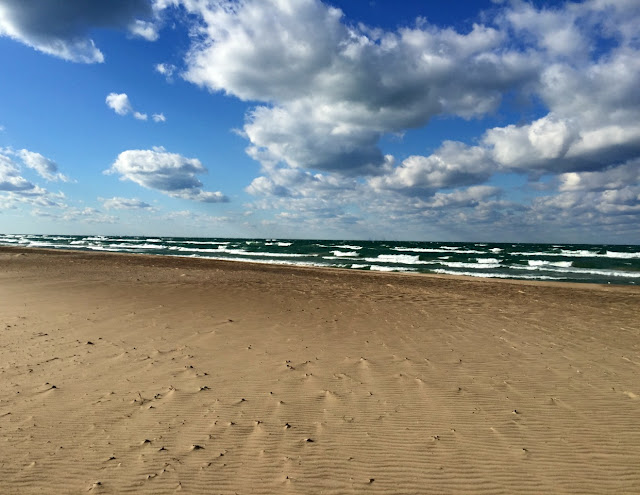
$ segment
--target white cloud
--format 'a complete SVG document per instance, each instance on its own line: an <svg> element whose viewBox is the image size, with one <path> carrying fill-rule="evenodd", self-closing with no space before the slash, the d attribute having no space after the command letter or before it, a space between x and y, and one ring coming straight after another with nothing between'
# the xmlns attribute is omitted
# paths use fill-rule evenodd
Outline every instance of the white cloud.
<svg viewBox="0 0 640 495"><path fill-rule="evenodd" d="M510 9L506 11L505 18L509 26L520 36L528 36L530 42L534 43L554 56L582 56L589 48L589 40L580 30L576 24L579 12L575 9L570 7L565 9L551 9L543 8L539 10L530 4L523 2L513 2Z"/></svg>
<svg viewBox="0 0 640 495"><path fill-rule="evenodd" d="M599 172L574 172L562 174L558 176L559 184L558 190L562 192L571 191L590 191L613 190L621 189L631 184L636 184L640 183L640 159L636 159L619 166L610 168Z"/></svg>
<svg viewBox="0 0 640 495"><path fill-rule="evenodd" d="M142 20L136 19L133 23L129 25L129 31L135 36L143 38L149 41L156 41L159 37L158 27L156 23Z"/></svg>
<svg viewBox="0 0 640 495"><path fill-rule="evenodd" d="M486 150L478 146L470 147L457 142L446 141L436 152L429 156L412 156L404 160L401 165L393 169L390 173L370 179L369 182L374 189L392 189L416 192L422 190L432 192L437 189L472 185L486 181L491 175L494 170L493 163L490 159Z"/></svg>
<svg viewBox="0 0 640 495"><path fill-rule="evenodd" d="M271 161L279 161L294 167L347 173L379 173L386 161L377 144L382 135L425 125L433 115L446 114L469 118L486 114L496 108L505 89L517 89L534 78L541 65L540 57L502 48L501 44L506 35L493 28L476 24L467 34L426 24L391 32L376 31L344 24L341 11L314 0L278 1L260 1L203 3L183 1L187 10L202 17L201 39L194 43L186 59L185 79L214 91L222 91L244 100L268 102L268 106L259 106L248 114L244 132L251 143L249 151L252 156Z"/></svg>
<svg viewBox="0 0 640 495"><path fill-rule="evenodd" d="M483 15L483 23L464 30L435 26L422 19L396 30L373 29L348 22L341 11L317 0L156 0L155 11L171 7L186 11L191 44L181 76L199 86L251 102L240 134L248 140L247 153L262 164L261 174L245 189L257 199L246 208L259 213L268 225L289 224L295 233L302 228L369 235L368 224L376 232L406 229L432 233L425 225L462 232L466 225L483 224L520 232L531 226L554 226L561 231L573 225L601 225L604 230L639 222L636 190L640 181L640 44L640 4L629 0L589 0L538 7L530 2L505 2ZM157 149L124 151L111 168L112 173L172 196L199 201L222 201L223 194L204 191L197 175L206 171L199 161ZM46 18L25 2L9 0L0 15L0 33L71 59L65 49L81 59L83 44L88 62L96 54L86 26L107 26L82 13L77 36L63 36L64 43L47 48L46 39L54 41L53 26L33 19ZM434 116L470 119L486 117L498 109L497 122L466 143L445 141L432 152L396 159L383 153L379 141L390 134L400 136L428 125ZM159 33L152 9L123 15L126 5L116 3L118 26L138 30L137 35L152 39ZM111 93L109 105L116 113L163 123L163 113L142 113L133 108L126 94ZM530 184L508 196L486 184L496 174L519 175ZM535 103L520 115L536 115L517 124L511 118L513 107L500 107L504 94L518 101L529 100ZM37 189L15 169L4 173L5 187ZM166 62L154 68L169 81L180 69ZM504 198L525 195L519 205ZM76 7L74 14L94 7ZM42 0L46 12L52 0ZM17 20L24 11L27 21Z"/></svg>
<svg viewBox="0 0 640 495"><path fill-rule="evenodd" d="M597 197L604 206L615 191L637 185L640 154L640 68L639 37L640 7L635 1L591 0L540 8L526 2L505 3L483 17L486 23L464 31L442 28L419 19L414 26L387 31L347 23L339 10L315 0L220 1L166 0L164 5L181 5L202 22L192 25L193 43L185 60L184 78L202 87L254 103L240 132L249 142L247 153L262 164L262 173L245 189L257 198L251 209L274 212L283 221L294 218L313 229L332 216L350 222L354 215L363 223L374 222L385 230L384 218L415 226L426 219L441 226L493 221L498 226L511 229L549 222L550 209L542 210L541 203L563 210L553 222L561 231L575 214L577 223L602 222L608 207L589 208L584 202ZM498 108L505 93L539 102L545 111L531 121L486 129L471 144L447 141L428 156L411 156L398 163L380 150L379 141L384 135L400 134L427 125L433 116L484 117ZM498 198L498 191L484 184L497 173L526 175L533 185L541 176L558 176L545 183L547 198L519 204ZM155 69L163 74L174 72L163 66Z"/></svg>
<svg viewBox="0 0 640 495"><path fill-rule="evenodd" d="M209 203L225 202L229 200L221 192L209 192L202 189L203 185L195 175L207 173L207 170L198 159L185 157L179 154L167 152L163 147L150 150L128 150L121 153L111 167L106 173L113 173L120 174L122 180L130 180L146 188L157 190L173 197Z"/></svg>
<svg viewBox="0 0 640 495"><path fill-rule="evenodd" d="M156 209L150 204L135 198L130 198L114 197L107 199L101 199L103 204L104 208L108 209L131 210L143 210L152 211Z"/></svg>
<svg viewBox="0 0 640 495"><path fill-rule="evenodd" d="M126 93L119 94L111 92L113 93L108 94L106 98L106 104L118 114L123 116L133 111L131 104L128 97Z"/></svg>
<svg viewBox="0 0 640 495"><path fill-rule="evenodd" d="M19 158L24 166L33 169L42 177L50 181L68 181L69 179L57 171L57 165L51 160L37 153L25 149L18 151L8 148L0 148L0 192L2 196L3 203L14 205L21 203L47 207L61 205L60 200L64 198L64 194L60 193L54 194L24 178L21 174L21 166L14 161L12 157Z"/></svg>
<svg viewBox="0 0 640 495"><path fill-rule="evenodd" d="M34 190L36 186L22 177L20 175L19 167L12 161L10 157L4 154L0 153L0 191L17 191L24 192Z"/></svg>
<svg viewBox="0 0 640 495"><path fill-rule="evenodd" d="M33 169L42 177L49 181L59 181L68 182L69 180L66 176L58 172L58 165L52 160L38 153L23 149L16 153L27 167Z"/></svg>
<svg viewBox="0 0 640 495"><path fill-rule="evenodd" d="M116 114L123 116L130 114L136 119L144 121L148 120L148 114L134 110L130 100L126 93L117 93L113 92L108 94L105 101L108 107L114 110ZM158 114L153 114L152 119L156 122L164 122L166 119L162 113Z"/></svg>
<svg viewBox="0 0 640 495"><path fill-rule="evenodd" d="M90 207L79 208L77 207L68 207L66 206L59 210L44 210L37 208L31 211L33 216L43 216L59 220L70 222L80 222L92 224L115 224L119 218L115 216L106 214L96 208Z"/></svg>
<svg viewBox="0 0 640 495"><path fill-rule="evenodd" d="M477 206L482 202L492 197L500 195L501 191L499 188L491 186L475 186L465 189L456 190L450 193L437 193L424 205L429 208L450 208L473 207Z"/></svg>
<svg viewBox="0 0 640 495"><path fill-rule="evenodd" d="M89 2L46 0L3 0L0 10L0 36L7 36L45 53L70 61L84 63L100 63L104 61L104 55L89 36L90 30L94 28L105 28L124 29L131 25L134 29L134 34L143 35L149 39L153 30L143 19L153 17L152 4L147 0L113 0L109 2Z"/></svg>
<svg viewBox="0 0 640 495"><path fill-rule="evenodd" d="M168 63L159 63L154 66L154 70L160 74L164 75L168 82L173 81L173 75L177 69L175 65Z"/></svg>

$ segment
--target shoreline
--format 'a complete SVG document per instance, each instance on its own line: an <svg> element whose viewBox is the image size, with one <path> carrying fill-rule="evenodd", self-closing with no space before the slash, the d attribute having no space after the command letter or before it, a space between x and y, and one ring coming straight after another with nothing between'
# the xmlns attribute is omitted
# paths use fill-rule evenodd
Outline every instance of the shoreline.
<svg viewBox="0 0 640 495"><path fill-rule="evenodd" d="M103 256L108 257L112 255L152 260L180 260L186 264L193 262L194 266L204 263L201 267L206 267L206 263L211 263L213 268L218 262L222 266L232 267L236 265L247 265L256 271L268 267L276 271L280 269L305 272L324 271L344 273L373 277L389 277L427 278L484 283L503 283L528 286L588 288L603 290L627 290L640 293L640 286L629 284L603 284L588 282L577 282L533 280L493 277L477 277L465 275L458 275L416 272L388 272L364 270L326 266L302 266L293 264L261 262L253 260L249 261L214 259L203 257L193 257L184 255L159 255L144 253L114 252L63 248L51 248L8 246L0 245L0 255L5 252L14 254L29 253L69 254L93 256L99 259ZM164 266L171 266L170 262L167 261Z"/></svg>
<svg viewBox="0 0 640 495"><path fill-rule="evenodd" d="M186 493L425 493L640 493L640 432L637 428L640 394L637 378L640 364L639 287L484 279L273 265L147 255L1 247L0 258L0 493L22 494L78 492L168 494L180 489Z"/></svg>

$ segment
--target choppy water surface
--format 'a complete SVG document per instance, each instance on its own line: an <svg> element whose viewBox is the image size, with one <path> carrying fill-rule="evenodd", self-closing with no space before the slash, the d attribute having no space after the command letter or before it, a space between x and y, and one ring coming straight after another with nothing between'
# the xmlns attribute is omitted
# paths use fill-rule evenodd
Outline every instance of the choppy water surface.
<svg viewBox="0 0 640 495"><path fill-rule="evenodd" d="M43 235L0 234L0 244L18 246L136 253L307 266L344 268L362 270L448 274L480 277L621 284L640 284L640 246L600 245L418 242L244 239L204 238L173 238Z"/></svg>

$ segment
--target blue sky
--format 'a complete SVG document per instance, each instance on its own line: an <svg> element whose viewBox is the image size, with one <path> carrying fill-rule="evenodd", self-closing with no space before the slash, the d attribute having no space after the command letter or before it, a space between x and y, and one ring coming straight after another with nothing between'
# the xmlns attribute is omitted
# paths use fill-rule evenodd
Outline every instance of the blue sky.
<svg viewBox="0 0 640 495"><path fill-rule="evenodd" d="M282 0L67 0L63 9L54 0L0 0L0 232L43 233L555 242L640 243L640 13L640 3L630 0L589 0L581 2L429 2Z"/></svg>

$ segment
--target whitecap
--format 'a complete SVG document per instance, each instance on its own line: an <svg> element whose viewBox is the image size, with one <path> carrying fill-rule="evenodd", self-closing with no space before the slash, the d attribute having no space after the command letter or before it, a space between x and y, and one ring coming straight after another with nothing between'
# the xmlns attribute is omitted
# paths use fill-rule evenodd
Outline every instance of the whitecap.
<svg viewBox="0 0 640 495"><path fill-rule="evenodd" d="M371 272L372 271L391 272L402 271L402 272L415 271L415 269L403 267L396 267L380 265L371 265L370 268Z"/></svg>
<svg viewBox="0 0 640 495"><path fill-rule="evenodd" d="M334 245L330 247L332 247L344 249L357 250L363 249L362 248L362 246L354 245L349 245L343 244L345 245Z"/></svg>
<svg viewBox="0 0 640 495"><path fill-rule="evenodd" d="M333 250L335 251L331 251L334 256L337 257L357 257L358 253L355 251L345 251Z"/></svg>
<svg viewBox="0 0 640 495"><path fill-rule="evenodd" d="M424 261L420 261L418 255L413 256L411 255L396 255L382 254L375 258L366 258L363 260L370 262L384 262L388 263L409 264L429 264L429 262Z"/></svg>
<svg viewBox="0 0 640 495"><path fill-rule="evenodd" d="M539 276L533 275L529 276L525 275L510 275L497 273L475 272L470 272L458 271L443 269L434 269L433 272L438 274L459 275L470 276L484 278L520 279L541 280L563 280L564 278L553 277L547 276Z"/></svg>
<svg viewBox="0 0 640 495"><path fill-rule="evenodd" d="M610 258L627 259L631 259L640 258L640 252L635 252L631 253L625 252L607 251L605 256Z"/></svg>

